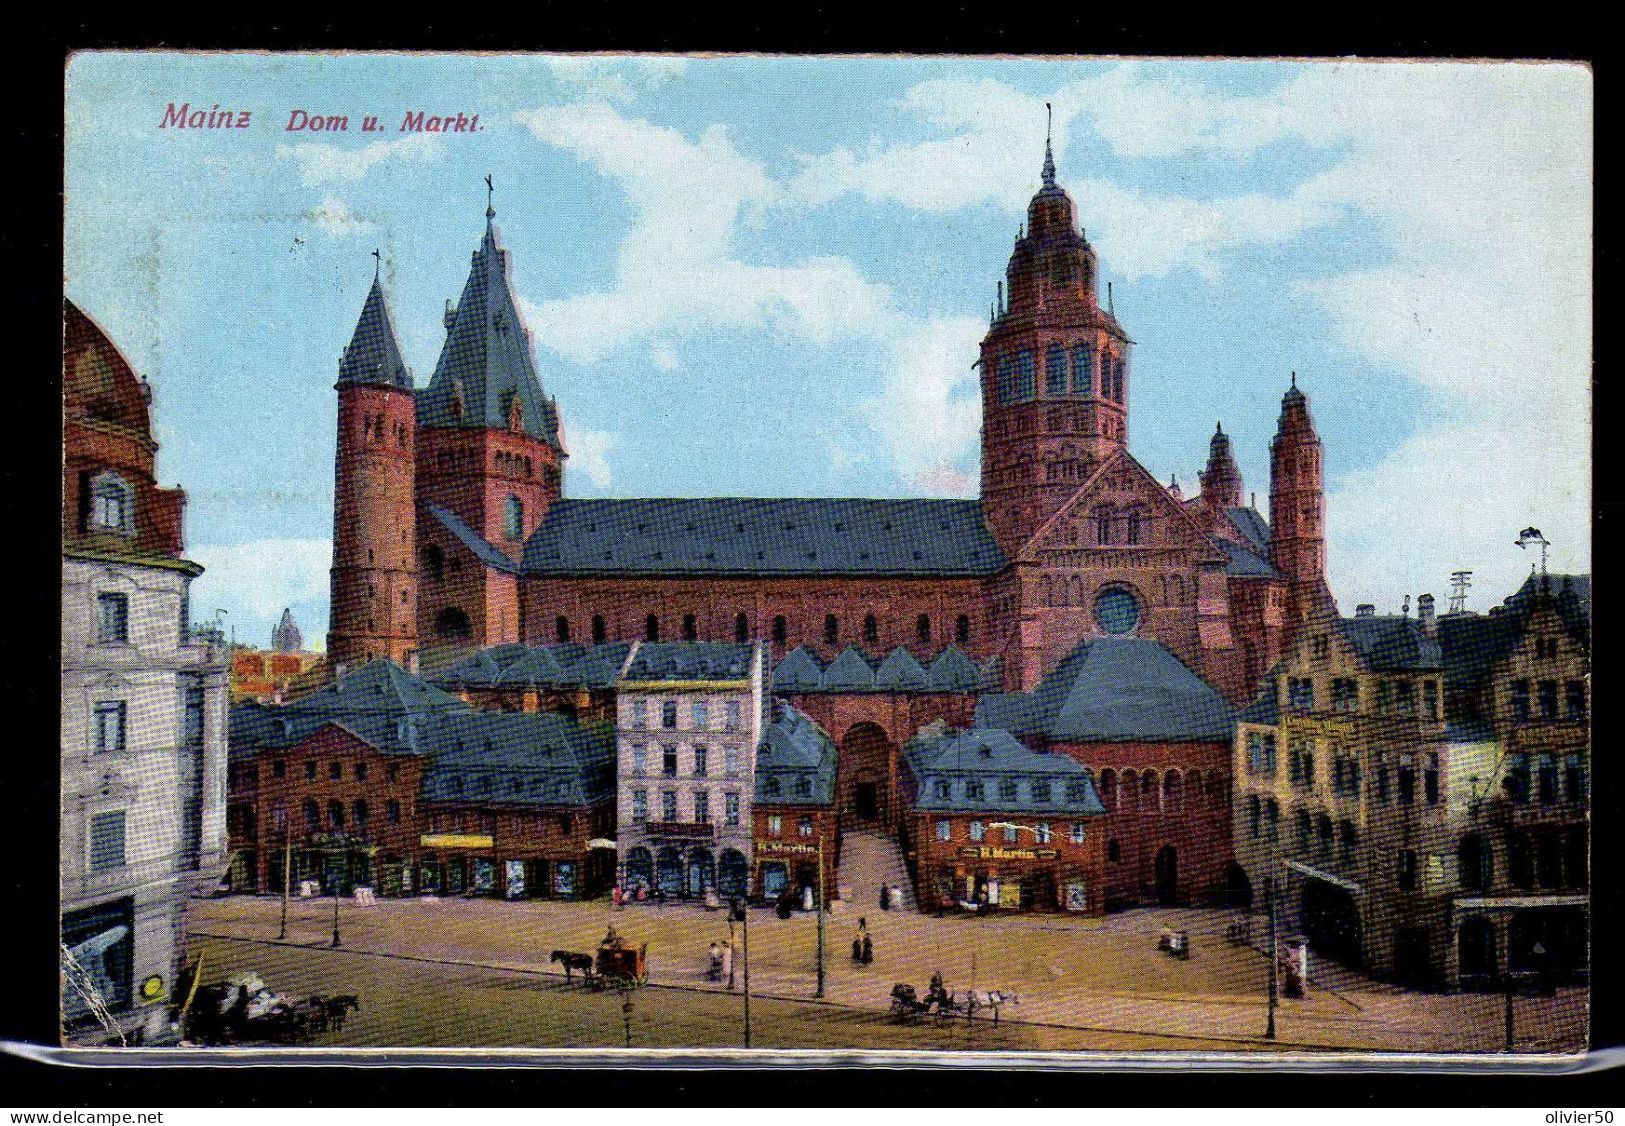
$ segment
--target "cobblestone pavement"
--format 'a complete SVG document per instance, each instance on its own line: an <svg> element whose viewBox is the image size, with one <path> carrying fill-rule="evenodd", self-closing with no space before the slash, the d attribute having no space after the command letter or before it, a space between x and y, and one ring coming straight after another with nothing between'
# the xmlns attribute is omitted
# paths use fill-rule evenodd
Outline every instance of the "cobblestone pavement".
<svg viewBox="0 0 1625 1126"><path fill-rule="evenodd" d="M840 905L826 916L825 1004L811 1004L816 988L816 915L799 913L784 921L765 909L749 913L751 990L761 1020L755 1046L1255 1050L1273 1047L1264 1039L1266 964L1259 951L1225 941L1230 912L1172 909L1130 911L1097 920L1057 916L931 917ZM286 941L277 942L280 901L272 896L194 900L188 923L211 980L233 969L256 969L277 989L360 993L362 980L377 1002L337 1043L456 1045L621 1045L620 1002L564 986L561 968L547 961L552 949L592 951L611 924L628 940L647 943L650 988L637 994L638 1044L714 1046L741 1044L742 963L735 964L735 992L706 978L707 945L730 938L725 915L695 906L629 906L617 912L607 904L414 899L340 904L341 949L332 951L332 900L292 900ZM1281 1000L1277 1046L1309 1050L1500 1051L1504 1041L1504 1004L1500 996L1412 994L1329 964L1313 974L1308 998ZM941 972L950 990L1005 989L1020 999L1004 1007L999 1030L982 1020L972 1029L899 1026L883 1019L893 982L911 982L922 996L933 972ZM1584 1047L1586 992L1566 989L1553 998L1515 998L1515 1034L1520 1052L1573 1052ZM1166 926L1190 932L1191 958L1184 962L1157 951L1157 937ZM860 917L873 940L873 963L855 964L849 950Z"/></svg>

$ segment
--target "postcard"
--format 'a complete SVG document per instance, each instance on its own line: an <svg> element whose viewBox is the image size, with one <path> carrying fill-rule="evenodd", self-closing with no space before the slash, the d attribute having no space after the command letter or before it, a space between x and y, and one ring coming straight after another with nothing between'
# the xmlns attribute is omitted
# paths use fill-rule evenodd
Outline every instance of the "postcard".
<svg viewBox="0 0 1625 1126"><path fill-rule="evenodd" d="M1591 73L1572 63L1101 58L87 52L66 66L60 913L61 1044L52 1048L169 1061L418 1050L544 1061L990 1062L1059 1068L1115 1060L1553 1060L1584 1056L1589 1012Z"/></svg>

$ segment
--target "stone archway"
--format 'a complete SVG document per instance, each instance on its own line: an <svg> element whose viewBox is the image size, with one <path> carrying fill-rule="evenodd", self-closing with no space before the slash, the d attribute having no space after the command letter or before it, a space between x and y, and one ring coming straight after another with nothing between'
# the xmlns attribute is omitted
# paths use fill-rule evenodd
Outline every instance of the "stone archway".
<svg viewBox="0 0 1625 1126"><path fill-rule="evenodd" d="M839 807L843 819L856 827L889 828L893 822L894 803L892 766L893 748L883 729L877 723L861 722L849 729L840 744L838 773Z"/></svg>

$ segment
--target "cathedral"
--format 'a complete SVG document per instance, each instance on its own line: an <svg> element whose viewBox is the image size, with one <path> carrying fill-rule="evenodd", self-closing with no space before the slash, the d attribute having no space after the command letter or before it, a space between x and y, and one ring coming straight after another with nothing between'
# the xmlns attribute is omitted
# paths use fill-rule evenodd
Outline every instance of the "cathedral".
<svg viewBox="0 0 1625 1126"><path fill-rule="evenodd" d="M437 664L449 651L502 644L647 640L769 641L776 662L800 647L827 663L851 648L874 663L901 648L926 665L952 647L978 664L988 691L1030 692L1079 645L1101 637L1153 639L1234 704L1247 701L1299 621L1326 598L1321 450L1304 393L1291 381L1271 449L1270 520L1248 504L1228 435L1216 429L1196 498L1161 483L1128 452L1131 339L1099 295L1099 265L1046 145L1041 184L1013 249L981 350L981 485L979 499L567 499L558 405L545 394L512 289L492 206L460 298L445 309L445 341L429 383L418 388L402 358L382 282L376 277L340 366L330 660L336 668L385 657L405 666Z"/></svg>

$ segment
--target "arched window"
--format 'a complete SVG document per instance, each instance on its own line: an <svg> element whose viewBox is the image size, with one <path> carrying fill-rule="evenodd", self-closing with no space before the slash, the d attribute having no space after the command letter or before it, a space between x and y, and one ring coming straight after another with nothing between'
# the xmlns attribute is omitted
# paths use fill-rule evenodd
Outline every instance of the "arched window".
<svg viewBox="0 0 1625 1126"><path fill-rule="evenodd" d="M320 830L320 813L318 803L313 799L306 799L302 805L306 831L313 833Z"/></svg>
<svg viewBox="0 0 1625 1126"><path fill-rule="evenodd" d="M826 614L824 619L823 640L826 645L836 645L839 638L839 624L837 616L833 614Z"/></svg>
<svg viewBox="0 0 1625 1126"><path fill-rule="evenodd" d="M1022 350L1017 355L1016 394L1017 401L1027 401L1033 399L1036 393L1036 382L1035 357L1031 350Z"/></svg>
<svg viewBox="0 0 1625 1126"><path fill-rule="evenodd" d="M570 642L570 622L568 617L563 615L558 615L555 621L555 631L556 641L561 644Z"/></svg>
<svg viewBox="0 0 1625 1126"><path fill-rule="evenodd" d="M697 625L696 616L692 613L683 615L681 626L682 639L686 641L693 641L697 639Z"/></svg>
<svg viewBox="0 0 1625 1126"><path fill-rule="evenodd" d="M471 622L466 614L455 606L442 611L435 620L435 631L438 636L448 639L466 639L472 636Z"/></svg>
<svg viewBox="0 0 1625 1126"><path fill-rule="evenodd" d="M1338 825L1339 835L1340 860L1345 863L1352 863L1356 857L1358 839L1356 829L1352 822L1345 820Z"/></svg>
<svg viewBox="0 0 1625 1126"><path fill-rule="evenodd" d="M1262 807L1261 801L1257 795L1249 795L1247 801L1248 832L1251 838L1256 839L1261 835Z"/></svg>
<svg viewBox="0 0 1625 1126"><path fill-rule="evenodd" d="M955 624L955 644L962 647L970 645L970 615L961 614L956 617Z"/></svg>
<svg viewBox="0 0 1625 1126"><path fill-rule="evenodd" d="M1126 522L1126 543L1131 544L1139 544L1141 540L1141 517L1139 513L1129 513Z"/></svg>
<svg viewBox="0 0 1625 1126"><path fill-rule="evenodd" d="M781 646L787 643L787 622L784 616L780 615L774 617L772 621L771 634L773 643Z"/></svg>
<svg viewBox="0 0 1625 1126"><path fill-rule="evenodd" d="M328 826L331 831L342 831L345 823L343 802L336 800L328 802Z"/></svg>
<svg viewBox="0 0 1625 1126"><path fill-rule="evenodd" d="M604 642L606 638L606 632L605 621L602 615L594 614L591 619L591 633L592 641L596 644L600 644Z"/></svg>
<svg viewBox="0 0 1625 1126"><path fill-rule="evenodd" d="M122 535L132 534L134 530L133 511L133 495L131 487L119 474L105 471L94 478L91 485L91 523L95 530L112 532Z"/></svg>
<svg viewBox="0 0 1625 1126"><path fill-rule="evenodd" d="M524 532L524 510L522 501L516 495L510 495L506 498L504 510L504 534L510 540L519 540L523 538Z"/></svg>
<svg viewBox="0 0 1625 1126"><path fill-rule="evenodd" d="M1172 812L1180 809L1182 794L1182 786L1181 779L1177 771L1171 770L1164 776L1163 789L1163 807L1165 812Z"/></svg>
<svg viewBox="0 0 1625 1126"><path fill-rule="evenodd" d="M735 620L735 642L742 643L749 641L749 619L746 613L737 613Z"/></svg>
<svg viewBox="0 0 1625 1126"><path fill-rule="evenodd" d="M660 627L659 617L653 613L646 616L645 627L645 640L655 642L659 641Z"/></svg>
<svg viewBox="0 0 1625 1126"><path fill-rule="evenodd" d="M1047 394L1059 396L1067 393L1067 357L1065 348L1059 344L1052 344L1047 350L1045 364L1045 386Z"/></svg>
<svg viewBox="0 0 1625 1126"><path fill-rule="evenodd" d="M1072 393L1078 395L1089 395L1093 389L1093 352L1089 345L1081 344L1073 347L1072 358Z"/></svg>
<svg viewBox="0 0 1625 1126"><path fill-rule="evenodd" d="M364 835L368 828L370 812L366 799L359 799L352 803L351 811L353 827L359 835Z"/></svg>
<svg viewBox="0 0 1625 1126"><path fill-rule="evenodd" d="M1108 840L1106 850L1106 858L1109 863L1117 863L1121 862L1121 847L1118 839L1113 838Z"/></svg>
<svg viewBox="0 0 1625 1126"><path fill-rule="evenodd" d="M1280 811L1278 801L1274 798L1268 798L1265 804L1265 821L1266 825L1265 836L1267 840L1272 842L1278 840L1279 834L1279 817Z"/></svg>
<svg viewBox="0 0 1625 1126"><path fill-rule="evenodd" d="M920 614L916 621L916 633L917 641L921 644L929 644L931 640L931 624L929 614Z"/></svg>
<svg viewBox="0 0 1625 1126"><path fill-rule="evenodd" d="M865 643L873 644L878 642L878 625L876 617L872 614L864 616L863 623L863 639Z"/></svg>
<svg viewBox="0 0 1625 1126"><path fill-rule="evenodd" d="M1096 543L1102 545L1111 543L1111 527L1112 521L1110 512L1103 511L1096 514L1095 518L1096 530Z"/></svg>
<svg viewBox="0 0 1625 1126"><path fill-rule="evenodd" d="M1101 770L1099 777L1099 795L1103 805L1109 812L1116 808L1117 792L1117 774L1111 767Z"/></svg>
<svg viewBox="0 0 1625 1126"><path fill-rule="evenodd" d="M1015 368L1014 360L1007 355L999 359L997 369L997 385L999 401L1005 403L1016 401Z"/></svg>

